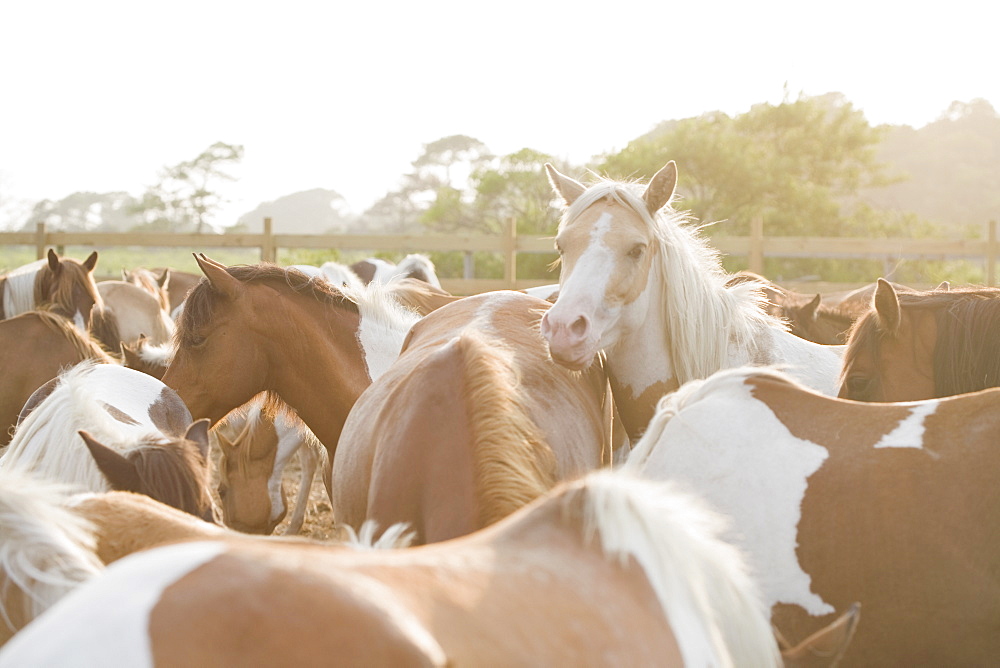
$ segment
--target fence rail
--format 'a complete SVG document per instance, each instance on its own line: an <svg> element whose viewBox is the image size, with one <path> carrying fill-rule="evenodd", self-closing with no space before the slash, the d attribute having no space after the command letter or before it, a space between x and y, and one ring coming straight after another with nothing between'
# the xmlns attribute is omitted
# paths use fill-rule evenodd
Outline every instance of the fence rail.
<svg viewBox="0 0 1000 668"><path fill-rule="evenodd" d="M37 225L35 232L0 232L0 244L35 246L37 258L42 259L48 247L82 246L89 247L165 247L202 249L213 248L258 248L262 261L276 261L278 249L324 249L411 252L497 252L503 257L504 275L503 279L478 279L467 276L461 279L442 279L443 287L456 294L469 294L495 289L521 289L551 282L543 279L517 279L518 253L553 252L553 241L550 237L518 236L513 220L508 223L503 234L495 236L467 234L383 235L332 234L322 235L274 234L271 218L265 218L263 232L258 234L210 234L49 232L43 222ZM928 260L962 259L982 261L987 285L996 285L996 265L1000 250L997 238L997 221L989 221L987 239L965 240L904 239L877 239L846 237L765 237L759 220L752 221L750 236L714 236L711 243L723 254L747 257L749 270L762 273L765 257L817 258L921 259Z"/></svg>

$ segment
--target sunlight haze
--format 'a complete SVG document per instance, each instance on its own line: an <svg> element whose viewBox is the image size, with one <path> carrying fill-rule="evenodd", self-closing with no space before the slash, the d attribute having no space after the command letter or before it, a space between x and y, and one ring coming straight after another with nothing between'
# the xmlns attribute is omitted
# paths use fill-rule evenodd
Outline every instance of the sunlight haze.
<svg viewBox="0 0 1000 668"><path fill-rule="evenodd" d="M937 118L952 102L982 98L1000 106L1000 77L996 77L995 24L983 3L951 2L946 7L899 2L806 3L801 1L656 3L630 1L606 4L515 1L493 6L453 1L417 3L203 2L141 3L107 0L84 3L37 1L6 4L0 15L0 57L5 64L0 119L0 205L61 198L75 191L127 191L137 195L156 181L160 168L192 158L216 141L245 146L243 163L230 170L241 179L228 190L232 203L218 221L226 225L261 202L313 187L335 189L358 214L396 185L425 144L455 133L478 138L499 156L527 147L582 163L594 155L619 149L663 120L684 118L715 110L737 115L758 103L838 91L873 123L923 125Z"/></svg>

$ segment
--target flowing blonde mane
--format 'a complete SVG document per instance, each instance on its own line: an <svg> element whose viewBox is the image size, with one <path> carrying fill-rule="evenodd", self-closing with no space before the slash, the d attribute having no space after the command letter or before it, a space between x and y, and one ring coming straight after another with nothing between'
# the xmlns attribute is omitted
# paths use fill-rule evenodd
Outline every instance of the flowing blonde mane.
<svg viewBox="0 0 1000 668"><path fill-rule="evenodd" d="M463 356L466 403L474 437L473 456L481 527L489 525L521 508L553 487L556 481L555 457L543 434L531 420L518 387L518 380L511 371L513 362L510 353L467 332L458 341Z"/></svg>
<svg viewBox="0 0 1000 668"><path fill-rule="evenodd" d="M93 525L66 508L67 491L63 486L20 473L0 469L0 528L3 536L0 546L0 623L13 628L12 615L28 620L38 616L81 583L98 574L104 568L96 556L96 542ZM23 610L8 609L3 603L18 598L10 595L12 587L21 590Z"/></svg>
<svg viewBox="0 0 1000 668"><path fill-rule="evenodd" d="M573 484L564 506L569 513L571 508L582 506L584 536L597 537L604 552L623 561L630 557L639 564L656 594L677 640L685 666L779 666L780 657L770 624L770 616L756 585L749 575L740 551L718 537L726 527L724 518L707 509L698 498L680 491L669 483L641 479L620 471L598 471Z"/></svg>
<svg viewBox="0 0 1000 668"><path fill-rule="evenodd" d="M34 309L36 304L35 287L37 274L48 262L43 259L27 264L10 271L5 276L3 295L3 309L5 317L9 318Z"/></svg>
<svg viewBox="0 0 1000 668"><path fill-rule="evenodd" d="M784 328L780 321L765 313L763 307L765 299L757 284L753 283L726 287L727 276L721 265L718 252L710 246L686 212L678 212L667 206L652 216L643 200L641 184L604 180L588 188L567 209L561 226L568 225L586 209L603 199L608 199L630 210L641 219L658 243L658 251L649 279L661 286L667 351L677 380L681 384L693 379L705 377L729 364L730 352L735 348L755 349L762 328Z"/></svg>
<svg viewBox="0 0 1000 668"><path fill-rule="evenodd" d="M91 359L106 363L115 363L114 359L91 337L82 333L77 327L67 320L46 310L40 309L33 311L37 318L51 330L65 337L67 341L71 343L81 359Z"/></svg>

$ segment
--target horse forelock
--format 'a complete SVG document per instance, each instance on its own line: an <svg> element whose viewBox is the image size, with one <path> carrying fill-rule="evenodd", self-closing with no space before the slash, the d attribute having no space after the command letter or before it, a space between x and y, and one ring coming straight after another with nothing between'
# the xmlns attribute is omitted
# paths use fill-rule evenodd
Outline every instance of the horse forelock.
<svg viewBox="0 0 1000 668"><path fill-rule="evenodd" d="M193 442L180 438L165 442L160 438L147 438L141 445L126 452L125 456L133 465L141 482L142 489L136 490L165 504L199 517L213 505L209 491L210 482L209 469L198 448Z"/></svg>
<svg viewBox="0 0 1000 668"><path fill-rule="evenodd" d="M0 580L4 580L0 593L0 621L13 629L12 616L16 611L25 621L36 617L78 585L100 572L103 567L96 556L96 541L93 525L67 508L65 504L69 492L66 486L36 478L27 474L0 469L0 525L3 529L3 538L0 542ZM8 610L3 603L14 586L24 593L22 611Z"/></svg>
<svg viewBox="0 0 1000 668"><path fill-rule="evenodd" d="M462 355L466 402L473 433L473 454L480 523L485 526L505 517L549 490L556 482L556 462L555 457L543 434L531 419L518 388L518 380L511 371L513 363L511 353L473 334L467 333L456 341Z"/></svg>
<svg viewBox="0 0 1000 668"><path fill-rule="evenodd" d="M251 284L261 282L271 282L285 285L291 288L294 292L308 295L320 302L359 313L358 304L337 287L321 277L311 277L300 271L292 268L285 268L269 263L260 263L255 265L236 265L225 267L226 272L241 282ZM209 281L203 277L190 291L186 297L184 309L176 325L174 340L179 345L186 346L193 345L197 340L197 332L211 323L213 318L213 307L218 296Z"/></svg>
<svg viewBox="0 0 1000 668"><path fill-rule="evenodd" d="M881 325L877 312L872 310L857 318L848 332L847 344L844 350L842 368L839 384L842 388L847 379L849 372L863 355L867 354L872 357L875 367L878 368L881 355L881 343L885 333Z"/></svg>
<svg viewBox="0 0 1000 668"><path fill-rule="evenodd" d="M89 320L90 307L103 308L103 301L92 274L79 262L70 258L61 258L59 271L57 275L47 263L42 265L35 277L34 292L36 305L50 302L60 306L71 316L79 310L85 321ZM84 297L93 304L77 303L75 289L78 285L83 291Z"/></svg>
<svg viewBox="0 0 1000 668"><path fill-rule="evenodd" d="M777 646L771 631L768 611L739 551L719 537L726 528L726 520L708 509L699 499L663 482L647 480L621 472L597 471L567 486L568 493L562 498L563 514L580 514L584 539L597 539L605 555L623 561L632 557L644 571L677 640L685 665L780 665Z"/></svg>

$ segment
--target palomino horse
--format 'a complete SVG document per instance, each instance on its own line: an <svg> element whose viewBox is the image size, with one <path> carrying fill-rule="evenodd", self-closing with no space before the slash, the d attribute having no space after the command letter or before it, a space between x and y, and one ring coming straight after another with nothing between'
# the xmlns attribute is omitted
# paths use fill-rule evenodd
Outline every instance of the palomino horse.
<svg viewBox="0 0 1000 668"><path fill-rule="evenodd" d="M326 453L322 445L291 411L270 415L263 410L263 400L254 400L249 405L231 413L215 430L222 454L219 463L220 482L218 490L225 525L246 533L270 534L285 517L288 509L283 478L284 471L292 456L298 453L300 465L300 482L291 517L284 533L292 536L301 530L315 473L321 461L325 461Z"/></svg>
<svg viewBox="0 0 1000 668"><path fill-rule="evenodd" d="M397 278L408 277L424 281L440 289L441 285L432 262L427 256L420 254L410 254L397 264L376 258L369 258L353 264L349 267L361 280L366 285L374 282L386 284Z"/></svg>
<svg viewBox="0 0 1000 668"><path fill-rule="evenodd" d="M858 601L866 615L844 657L844 665L989 665L1000 655L1000 532L1000 486L995 483L1000 464L1000 389L908 404L859 403L820 395L773 371L750 367L719 372L703 381L693 381L662 400L656 416L625 466L647 477L684 484L733 520L732 540L742 549L760 583L776 627L795 636Z"/></svg>
<svg viewBox="0 0 1000 668"><path fill-rule="evenodd" d="M46 259L39 260L15 269L0 277L0 319L8 318L38 308L45 308L67 318L84 332L89 328L92 310L103 305L92 274L99 256L94 250L83 263L70 258L61 258L50 248Z"/></svg>
<svg viewBox="0 0 1000 668"><path fill-rule="evenodd" d="M349 296L325 280L314 280L299 271L268 264L226 267L200 255L196 257L207 278L190 291L176 334L177 348L162 381L174 388L195 416L209 418L213 424L263 391L271 392L294 410L328 450L330 463L345 420L359 395L396 359L407 331L419 318L374 287ZM329 469L323 479L329 485Z"/></svg>
<svg viewBox="0 0 1000 668"><path fill-rule="evenodd" d="M104 303L104 311L102 319L113 319L118 340L110 341L105 337L94 335L111 350L118 350L121 343L132 344L137 342L140 336L144 335L153 346L170 342L174 329L174 324L168 312L163 309L161 304L154 295L133 284L122 281L100 281L97 286Z"/></svg>
<svg viewBox="0 0 1000 668"><path fill-rule="evenodd" d="M95 540L91 524L62 505L67 495L65 487L21 473L0 470L0 646L4 645L14 633L54 604L66 594L101 571L102 565L95 555Z"/></svg>
<svg viewBox="0 0 1000 668"><path fill-rule="evenodd" d="M121 366L84 361L39 388L28 400L10 445L0 460L0 469L28 472L93 491L119 489L144 493L207 520L213 519L207 455L208 442L207 421L191 422L190 414L174 391L150 376Z"/></svg>
<svg viewBox="0 0 1000 668"><path fill-rule="evenodd" d="M759 286L753 283L725 287L726 277L717 256L682 216L669 208L678 174L672 161L655 175L644 191L631 184L603 180L588 188L546 165L552 185L567 205L555 242L561 258L560 291L556 303L544 316L541 327L554 359L572 369L585 368L600 349L605 351L617 406L629 435L634 439L644 430L660 397L692 379L703 378L720 369L743 364L782 364L809 386L834 395L841 361L838 349L806 341L789 333L780 321L764 312Z"/></svg>
<svg viewBox="0 0 1000 668"><path fill-rule="evenodd" d="M3 381L0 385L0 447L9 442L19 414L25 403L35 390L58 375L61 370L87 359L94 359L107 363L113 362L106 352L84 332L64 318L45 311L31 311L0 322L0 367L4 370Z"/></svg>
<svg viewBox="0 0 1000 668"><path fill-rule="evenodd" d="M1000 386L1000 290L993 288L963 288L927 291L898 291L884 279L879 279L871 310L859 318L851 332L844 359L840 397L861 401L909 401L948 396Z"/></svg>
<svg viewBox="0 0 1000 668"><path fill-rule="evenodd" d="M334 661L348 665L547 665L776 666L780 656L764 609L737 551L714 536L720 519L669 486L603 472L563 485L499 524L457 540L413 549L362 552L319 545L244 541L191 542L144 551L110 566L104 576L80 588L15 637L0 654L0 666L57 665L68 657L85 665L309 665Z"/></svg>
<svg viewBox="0 0 1000 668"><path fill-rule="evenodd" d="M435 310L412 327L397 361L364 392L348 417L333 462L334 516L340 521L356 528L369 518L384 526L404 521L416 532L417 542L435 542L470 533L504 517L550 489L557 481L572 478L611 461L610 442L611 414L606 377L600 362L581 375L552 363L537 325L549 302L514 291L496 291L468 297Z"/></svg>

